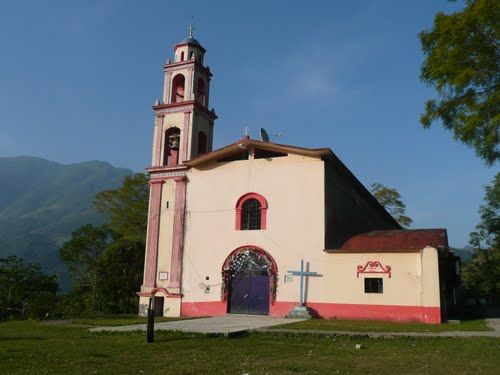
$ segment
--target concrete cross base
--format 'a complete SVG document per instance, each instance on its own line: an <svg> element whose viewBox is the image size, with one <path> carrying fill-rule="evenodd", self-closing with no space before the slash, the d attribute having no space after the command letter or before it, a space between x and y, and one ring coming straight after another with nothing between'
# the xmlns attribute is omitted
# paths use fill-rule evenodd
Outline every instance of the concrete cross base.
<svg viewBox="0 0 500 375"><path fill-rule="evenodd" d="M303 306L295 306L288 314L285 318L292 319L310 319L313 317L307 307Z"/></svg>

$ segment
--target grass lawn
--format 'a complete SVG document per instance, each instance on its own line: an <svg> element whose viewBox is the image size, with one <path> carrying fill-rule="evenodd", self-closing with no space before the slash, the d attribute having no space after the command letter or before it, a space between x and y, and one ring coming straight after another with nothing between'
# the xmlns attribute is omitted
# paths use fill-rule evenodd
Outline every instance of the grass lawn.
<svg viewBox="0 0 500 375"><path fill-rule="evenodd" d="M77 318L70 320L74 324L84 325L101 326L117 326L139 324L147 323L147 318L134 315L123 314L121 315L106 315L101 317L81 318ZM159 317L155 317L155 322L164 322L178 320L189 319L187 318L175 318Z"/></svg>
<svg viewBox="0 0 500 375"><path fill-rule="evenodd" d="M294 323L271 327L275 329L280 328L290 329L311 330L346 331L355 331L366 332L370 331L377 332L435 332L458 331L488 331L492 330L486 323L484 319L465 320L460 323L426 324L410 323L399 323L375 321L365 321L326 319L310 319L310 320Z"/></svg>
<svg viewBox="0 0 500 375"><path fill-rule="evenodd" d="M45 325L32 321L0 323L0 374L34 373L41 374L81 374L98 373L129 374L268 374L317 373L321 374L350 373L393 373L416 374L421 373L444 374L455 373L496 374L500 365L500 338L432 338L418 339L410 338L376 339L348 337L325 337L256 333L232 339L170 332L156 332L154 344L145 344L145 332L111 333L91 333L85 327ZM355 350L356 344L362 344L362 350Z"/></svg>

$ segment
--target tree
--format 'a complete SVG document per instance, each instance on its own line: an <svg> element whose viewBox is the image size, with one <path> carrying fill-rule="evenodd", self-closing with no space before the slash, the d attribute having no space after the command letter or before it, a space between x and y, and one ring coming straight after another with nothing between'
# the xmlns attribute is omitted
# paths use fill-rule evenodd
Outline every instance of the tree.
<svg viewBox="0 0 500 375"><path fill-rule="evenodd" d="M424 128L429 128L434 121L440 120L445 128L452 131L454 138L473 148L478 156L485 160L487 164L492 164L500 158L499 142L500 134L500 42L500 2L496 0L465 0L465 7L461 11L450 14L439 13L435 16L433 28L429 31L422 31L419 35L425 59L421 67L421 80L436 89L439 99L428 100L420 120Z"/></svg>
<svg viewBox="0 0 500 375"><path fill-rule="evenodd" d="M497 300L500 296L500 249L496 248L490 248L492 249L476 250L471 260L463 265L461 278L466 294L472 297L484 297L493 300Z"/></svg>
<svg viewBox="0 0 500 375"><path fill-rule="evenodd" d="M137 313L137 301L136 293L139 289L142 281L142 275L144 264L144 247L138 246L138 242L128 241L123 239L119 239L107 248L99 260L100 276L101 274L100 287L104 298L106 310L113 313Z"/></svg>
<svg viewBox="0 0 500 375"><path fill-rule="evenodd" d="M94 201L94 205L97 211L105 214L109 220L109 226L116 232L128 240L145 244L147 224L147 216L149 193L148 178L143 174L136 174L126 177L121 188L108 190L96 194Z"/></svg>
<svg viewBox="0 0 500 375"><path fill-rule="evenodd" d="M99 289L100 279L99 259L102 255L107 247L115 240L116 236L114 232L107 226L96 226L89 224L79 228L73 232L70 240L64 243L62 247L59 251L59 256L66 265L72 278L74 289L83 297L88 299L86 305L88 310L92 312L101 312L103 303L102 295Z"/></svg>
<svg viewBox="0 0 500 375"><path fill-rule="evenodd" d="M140 288L144 263L149 193L149 179L143 174L137 174L126 177L121 188L101 192L97 194L94 200L94 205L98 211L105 214L109 219L109 226L115 231L117 235L114 241L106 250L101 259L102 280L101 287L107 298L108 308L113 312L135 312L137 308L136 293Z"/></svg>
<svg viewBox="0 0 500 375"><path fill-rule="evenodd" d="M491 184L484 186L485 191L484 204L480 206L478 211L480 215L480 222L476 227L475 231L471 232L469 236L469 242L472 247L476 249L487 248L495 248L500 249L500 173L497 173L494 178Z"/></svg>
<svg viewBox="0 0 500 375"><path fill-rule="evenodd" d="M109 223L100 227L89 225L83 226L73 233L71 239L63 245L59 253L60 257L66 264L73 278L74 284L74 293L67 297L67 311L71 314L76 314L82 309L89 313L109 312L114 313L128 313L135 312L137 308L136 293L139 289L141 284L144 259L149 191L148 178L143 174L136 174L125 178L122 186L117 189L107 190L96 194L94 201L96 210L106 215Z"/></svg>
<svg viewBox="0 0 500 375"><path fill-rule="evenodd" d="M48 275L43 272L40 265L35 263L25 263L22 259L15 256L11 256L7 258L0 258L0 320L11 317L18 318L35 318L40 319L55 311L57 297L57 293L59 286L55 275Z"/></svg>
<svg viewBox="0 0 500 375"><path fill-rule="evenodd" d="M373 183L371 186L371 191L374 196L377 200L396 220L400 225L405 226L410 226L413 221L411 218L405 215L406 211L406 207L402 200L400 193L394 188L390 188L383 185L379 183Z"/></svg>
<svg viewBox="0 0 500 375"><path fill-rule="evenodd" d="M469 242L475 250L473 258L464 265L462 272L462 279L464 288L469 295L476 297L485 297L496 299L500 297L500 173L496 173L491 185L484 186L485 192L484 204L478 210L481 218L480 223L476 226L476 230L470 233L469 238Z"/></svg>

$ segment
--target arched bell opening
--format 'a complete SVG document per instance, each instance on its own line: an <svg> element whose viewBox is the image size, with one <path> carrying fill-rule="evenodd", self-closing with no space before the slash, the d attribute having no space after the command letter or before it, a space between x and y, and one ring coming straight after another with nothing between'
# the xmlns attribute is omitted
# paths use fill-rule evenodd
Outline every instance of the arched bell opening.
<svg viewBox="0 0 500 375"><path fill-rule="evenodd" d="M173 78L172 83L172 88L171 103L175 103L184 101L185 89L185 79L184 75L180 74L178 74Z"/></svg>
<svg viewBox="0 0 500 375"><path fill-rule="evenodd" d="M173 127L168 129L165 133L165 139L163 159L163 165L172 166L177 165L179 160L180 136L180 129L176 127Z"/></svg>
<svg viewBox="0 0 500 375"><path fill-rule="evenodd" d="M206 106L206 87L204 79L200 77L198 80L197 89L197 100L201 105Z"/></svg>

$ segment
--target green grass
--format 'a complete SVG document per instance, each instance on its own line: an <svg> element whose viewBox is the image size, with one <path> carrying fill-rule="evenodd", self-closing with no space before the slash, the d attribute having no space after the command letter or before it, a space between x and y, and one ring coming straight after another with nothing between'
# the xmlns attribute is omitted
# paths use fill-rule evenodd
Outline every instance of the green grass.
<svg viewBox="0 0 500 375"><path fill-rule="evenodd" d="M486 374L496 374L500 365L500 338L431 338L419 339L409 338L375 339L342 336L328 337L258 333L231 339L162 331L155 334L154 344L145 344L145 332L113 333L91 333L85 327L46 325L31 321L13 321L0 323L0 374L34 373L41 374L87 374L91 373L134 374L267 374L317 373L322 374L349 373L393 373L416 374L422 373L443 374L455 373ZM362 344L362 350L355 350L356 344Z"/></svg>
<svg viewBox="0 0 500 375"><path fill-rule="evenodd" d="M399 323L375 321L359 321L328 319L310 319L310 320L270 327L274 329L283 328L287 329L308 330L346 331L375 332L437 332L460 331L489 331L493 329L488 327L484 319L480 319L466 320L459 323L427 324L411 323Z"/></svg>
<svg viewBox="0 0 500 375"><path fill-rule="evenodd" d="M101 317L81 318L77 318L70 320L74 324L82 325L101 326L120 326L127 325L140 324L147 323L147 318L136 315L130 315L125 314L121 315L106 315ZM165 322L170 321L188 319L186 318L175 318L159 317L155 317L155 322Z"/></svg>

